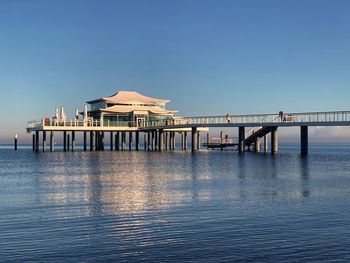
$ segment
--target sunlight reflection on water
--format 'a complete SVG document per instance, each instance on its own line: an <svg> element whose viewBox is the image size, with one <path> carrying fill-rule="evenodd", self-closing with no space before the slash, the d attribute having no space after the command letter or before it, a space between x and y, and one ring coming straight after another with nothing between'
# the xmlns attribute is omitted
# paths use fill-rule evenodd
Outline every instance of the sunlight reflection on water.
<svg viewBox="0 0 350 263"><path fill-rule="evenodd" d="M59 152L34 154L29 150L15 151L0 149L0 207L2 211L0 219L0 254L4 260L70 260L147 261L176 261L180 258L185 261L205 259L214 261L257 260L289 261L292 254L295 260L350 259L346 249L350 244L350 214L346 208L350 194L350 148L341 148L328 145L328 149L322 148L306 157L287 151L277 155L247 153L239 156L236 152L200 152L193 154L186 152Z"/></svg>

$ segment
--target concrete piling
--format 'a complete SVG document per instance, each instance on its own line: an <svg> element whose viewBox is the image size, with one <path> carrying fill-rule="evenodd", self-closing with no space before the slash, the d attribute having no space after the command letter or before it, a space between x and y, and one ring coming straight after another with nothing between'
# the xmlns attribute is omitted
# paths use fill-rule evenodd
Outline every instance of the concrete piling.
<svg viewBox="0 0 350 263"><path fill-rule="evenodd" d="M122 132L122 151L126 150L126 132Z"/></svg>
<svg viewBox="0 0 350 263"><path fill-rule="evenodd" d="M196 141L197 145L197 150L200 150L200 145L201 147L200 140L200 133L201 132L197 131L197 137Z"/></svg>
<svg viewBox="0 0 350 263"><path fill-rule="evenodd" d="M150 142L151 144L151 134L148 130L147 135L147 150L150 151L151 149Z"/></svg>
<svg viewBox="0 0 350 263"><path fill-rule="evenodd" d="M139 151L139 131L136 131L135 134L135 150L138 151Z"/></svg>
<svg viewBox="0 0 350 263"><path fill-rule="evenodd" d="M151 150L154 151L155 149L155 137L154 139L155 135L155 133L153 130L151 133Z"/></svg>
<svg viewBox="0 0 350 263"><path fill-rule="evenodd" d="M254 146L255 150L255 152L258 152L256 153L260 152L260 139L258 136L255 140Z"/></svg>
<svg viewBox="0 0 350 263"><path fill-rule="evenodd" d="M103 152L105 148L103 147L105 146L104 143L104 132L101 132L101 149Z"/></svg>
<svg viewBox="0 0 350 263"><path fill-rule="evenodd" d="M83 143L84 151L88 150L87 149L87 133L88 132L84 131L83 136Z"/></svg>
<svg viewBox="0 0 350 263"><path fill-rule="evenodd" d="M75 138L75 131L72 131L72 150L71 148L72 152L75 151L75 143L76 145Z"/></svg>
<svg viewBox="0 0 350 263"><path fill-rule="evenodd" d="M92 130L90 133L90 143L89 148L90 146L90 151L93 151L94 149L94 143L93 145L94 141L94 133Z"/></svg>
<svg viewBox="0 0 350 263"><path fill-rule="evenodd" d="M176 150L176 133L175 132L171 132L173 133L172 136L173 138L172 143L172 150Z"/></svg>
<svg viewBox="0 0 350 263"><path fill-rule="evenodd" d="M244 153L245 149L245 143L244 145L245 135L245 128L244 126L240 126L239 129L238 147L239 153Z"/></svg>
<svg viewBox="0 0 350 263"><path fill-rule="evenodd" d="M158 144L158 149L159 151L163 151L164 145L164 134L162 129L160 129L158 133L159 137Z"/></svg>
<svg viewBox="0 0 350 263"><path fill-rule="evenodd" d="M36 131L35 134L35 151L38 152L39 152L39 138L40 134L39 131Z"/></svg>
<svg viewBox="0 0 350 263"><path fill-rule="evenodd" d="M43 152L46 152L46 131L44 131L42 132L43 136L42 149Z"/></svg>
<svg viewBox="0 0 350 263"><path fill-rule="evenodd" d="M131 132L129 132L129 151L133 150L132 149L133 135L133 133Z"/></svg>
<svg viewBox="0 0 350 263"><path fill-rule="evenodd" d="M191 143L192 148L191 151L194 152L198 150L196 148L197 144L196 140L197 138L197 129L196 127L192 127L191 138L192 136L191 140L192 138Z"/></svg>
<svg viewBox="0 0 350 263"><path fill-rule="evenodd" d="M184 150L184 134L185 133L181 132L181 150Z"/></svg>
<svg viewBox="0 0 350 263"><path fill-rule="evenodd" d="M36 137L35 146L35 151L38 152L39 152L39 131L36 131L36 134L35 139Z"/></svg>
<svg viewBox="0 0 350 263"><path fill-rule="evenodd" d="M158 131L156 129L155 134L155 139L154 137L155 141L155 145L154 149L157 151L159 144L158 138L159 139L158 135Z"/></svg>
<svg viewBox="0 0 350 263"><path fill-rule="evenodd" d="M210 140L210 136L208 132L207 134L207 149L209 149ZM222 151L222 148L221 149Z"/></svg>
<svg viewBox="0 0 350 263"><path fill-rule="evenodd" d="M300 140L301 150L301 155L307 155L308 153L308 126L301 126L300 129L300 136L301 142Z"/></svg>
<svg viewBox="0 0 350 263"><path fill-rule="evenodd" d="M264 138L264 152L267 152L268 150L268 144L267 135L265 135Z"/></svg>
<svg viewBox="0 0 350 263"><path fill-rule="evenodd" d="M278 152L278 129L277 127L273 127L272 131L271 132L271 153L274 154Z"/></svg>
<svg viewBox="0 0 350 263"><path fill-rule="evenodd" d="M54 133L52 130L50 133L50 150L52 153L55 149Z"/></svg>
<svg viewBox="0 0 350 263"><path fill-rule="evenodd" d="M36 139L35 134L33 134L32 137L32 147L33 153L36 149L35 150L35 145Z"/></svg>
<svg viewBox="0 0 350 263"><path fill-rule="evenodd" d="M67 133L65 130L63 133L63 151L65 152L67 149Z"/></svg>
<svg viewBox="0 0 350 263"><path fill-rule="evenodd" d="M17 151L18 136L16 133L14 136L14 150Z"/></svg>
<svg viewBox="0 0 350 263"><path fill-rule="evenodd" d="M96 131L95 134L94 139L95 143L94 141L95 147L94 146L95 150L95 151L99 151L99 132Z"/></svg>
<svg viewBox="0 0 350 263"><path fill-rule="evenodd" d="M110 132L110 151L113 151L113 132Z"/></svg>
<svg viewBox="0 0 350 263"><path fill-rule="evenodd" d="M120 137L119 139L120 135L120 133L118 130L115 135L115 150L118 151L119 151L120 146L120 142L119 144L120 141Z"/></svg>
<svg viewBox="0 0 350 263"><path fill-rule="evenodd" d="M164 142L165 150L168 150L168 132L164 132L165 137L164 135L165 139L164 137Z"/></svg>

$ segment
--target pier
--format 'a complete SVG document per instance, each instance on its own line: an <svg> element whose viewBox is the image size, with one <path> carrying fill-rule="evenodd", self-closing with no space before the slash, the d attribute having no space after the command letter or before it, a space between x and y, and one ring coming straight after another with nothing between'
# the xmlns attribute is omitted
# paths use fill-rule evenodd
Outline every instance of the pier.
<svg viewBox="0 0 350 263"><path fill-rule="evenodd" d="M105 139L109 134L110 151L140 150L140 135L143 140L143 149L147 151L153 151L176 150L176 138L180 138L181 150L187 150L189 136L191 145L190 150L194 152L199 150L201 145L200 140L201 134L206 133L207 139L203 146L207 148L217 148L236 147L239 153L243 153L247 150L261 151L261 144L263 144L263 151L275 154L279 151L278 128L283 127L300 127L300 152L303 156L308 153L308 128L314 126L350 126L350 111L291 113L285 113L281 111L275 114L262 114L240 115L229 114L216 116L205 116L183 117L175 116L177 111L165 109L165 105L169 100L158 99L144 96L136 92L120 91L110 97L102 98L86 102L91 105L89 112L86 104L82 113L76 110L74 119L67 119L62 106L60 114L57 107L54 117L46 117L39 121L29 121L27 127L27 132L33 134L33 151L39 152L40 141L42 141L42 151L47 151L47 138L49 134L49 151L55 151L55 134L62 133L63 151L75 151L77 133L83 133L83 151L105 151ZM238 135L238 141L230 141L221 134L218 142L210 141L209 128L222 128L237 129ZM270 144L267 140L269 134Z"/></svg>
<svg viewBox="0 0 350 263"><path fill-rule="evenodd" d="M39 152L40 132L42 139L42 151L46 151L47 135L49 133L50 151L54 151L54 147L55 133L61 132L63 140L63 151L74 151L76 147L76 133L83 133L83 148L85 152L88 148L87 141L87 137L90 136L89 145L90 151L101 151L105 150L104 142L105 134L109 132L110 140L110 150L123 151L127 149L134 149L138 151L140 148L140 133L143 133L144 143L144 149L150 151L174 150L176 145L175 138L175 133L179 134L181 141L181 150L188 150L188 134L191 133L191 151L197 151L200 146L200 133L207 133L210 128L234 128L238 129L238 142L224 143L225 139L220 143L212 142L204 146L209 148L214 147L220 148L230 146L238 146L238 152L242 153L248 149L253 148L257 153L261 151L261 142L264 146L264 151L270 148L271 153L278 153L278 127L300 127L300 154L308 154L308 127L317 126L350 126L350 111L336 111L332 112L286 113L287 118L278 114L232 115L228 121L227 116L176 117L171 121L153 121L140 123L136 122L108 122L76 120L53 124L44 119L41 121L33 121L28 123L27 131L33 134L33 150ZM270 143L268 146L267 135L270 134Z"/></svg>

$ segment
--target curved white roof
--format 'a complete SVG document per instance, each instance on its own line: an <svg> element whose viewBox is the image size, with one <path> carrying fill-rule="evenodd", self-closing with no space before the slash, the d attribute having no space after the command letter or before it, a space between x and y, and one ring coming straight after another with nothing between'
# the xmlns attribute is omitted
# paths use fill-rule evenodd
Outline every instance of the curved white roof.
<svg viewBox="0 0 350 263"><path fill-rule="evenodd" d="M120 91L115 94L109 97L104 97L96 100L88 101L87 103L91 104L92 103L103 102L119 104L164 104L170 101L170 100L159 99L145 96L137 92L131 91Z"/></svg>

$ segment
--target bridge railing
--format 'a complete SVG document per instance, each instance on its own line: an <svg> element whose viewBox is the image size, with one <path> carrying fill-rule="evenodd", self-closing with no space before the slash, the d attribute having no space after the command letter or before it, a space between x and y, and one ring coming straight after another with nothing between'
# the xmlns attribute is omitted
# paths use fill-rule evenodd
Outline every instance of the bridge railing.
<svg viewBox="0 0 350 263"><path fill-rule="evenodd" d="M332 112L322 112L302 113L290 113L289 115L291 119L286 121L297 122L345 122L350 121L350 112L348 111L336 111Z"/></svg>
<svg viewBox="0 0 350 263"><path fill-rule="evenodd" d="M334 122L350 122L350 111L334 111L332 112L319 112L297 113L269 114L245 115L231 115L229 114L221 116L207 116L185 117L180 117L170 120L153 121L146 123L147 128L148 127L181 126L186 125L197 124L203 124L204 127L207 124L219 124L217 125L226 124L252 124L277 123L306 123L311 122L315 123Z"/></svg>

